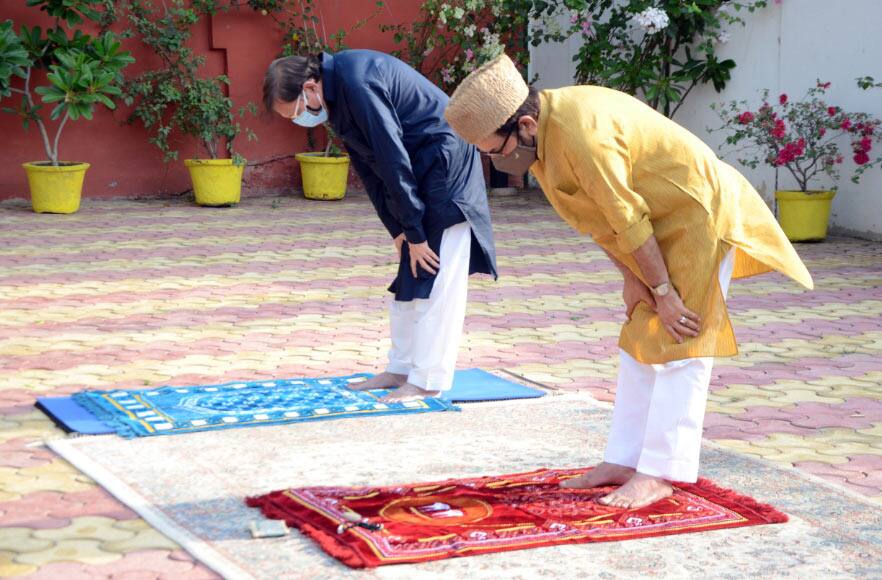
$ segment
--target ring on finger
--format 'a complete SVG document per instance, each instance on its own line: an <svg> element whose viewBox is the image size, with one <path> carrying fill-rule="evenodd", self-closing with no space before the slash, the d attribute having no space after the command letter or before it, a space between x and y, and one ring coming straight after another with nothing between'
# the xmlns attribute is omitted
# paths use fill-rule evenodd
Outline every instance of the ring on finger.
<svg viewBox="0 0 882 580"><path fill-rule="evenodd" d="M684 316L686 315L681 315L681 316L678 320L679 324L684 325L686 324L687 320L688 319Z"/></svg>

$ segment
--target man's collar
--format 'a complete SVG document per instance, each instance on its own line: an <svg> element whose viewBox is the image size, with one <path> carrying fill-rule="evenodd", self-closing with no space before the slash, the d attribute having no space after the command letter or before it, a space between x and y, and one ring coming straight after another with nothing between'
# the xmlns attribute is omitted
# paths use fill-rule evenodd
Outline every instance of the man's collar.
<svg viewBox="0 0 882 580"><path fill-rule="evenodd" d="M321 56L322 83L323 97L325 101L332 102L336 100L336 91L334 74L335 68L334 56L330 53L324 52Z"/></svg>

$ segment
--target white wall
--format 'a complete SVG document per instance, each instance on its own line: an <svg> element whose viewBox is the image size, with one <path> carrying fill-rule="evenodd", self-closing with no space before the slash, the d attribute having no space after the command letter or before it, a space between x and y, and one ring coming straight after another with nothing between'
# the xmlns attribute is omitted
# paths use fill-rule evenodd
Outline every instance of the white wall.
<svg viewBox="0 0 882 580"><path fill-rule="evenodd" d="M864 91L857 88L854 78L868 74L882 81L882 0L783 0L780 5L770 1L769 7L745 16L746 26L735 25L730 28L731 40L719 48L720 58L733 58L737 65L725 90L718 94L710 86L694 89L674 118L717 150L725 136L706 132L707 126L718 126L718 119L708 106L714 102L747 99L755 108L759 102L759 89L769 88L773 96L783 92L796 99L819 78L833 83L828 93L828 101L849 111L864 111L882 118L882 89ZM882 170L874 169L865 174L858 186L849 180L853 167L849 142L842 142L841 149L846 158L831 221L835 230L882 240ZM531 70L539 74L538 87L551 88L572 84L574 64L571 59L579 44L572 40L564 44L547 44L532 49ZM763 167L754 171L740 166L734 159L726 159L746 174L769 203L773 203L774 190L792 188L796 184L788 172ZM876 145L870 156L874 158L882 152L880 145Z"/></svg>

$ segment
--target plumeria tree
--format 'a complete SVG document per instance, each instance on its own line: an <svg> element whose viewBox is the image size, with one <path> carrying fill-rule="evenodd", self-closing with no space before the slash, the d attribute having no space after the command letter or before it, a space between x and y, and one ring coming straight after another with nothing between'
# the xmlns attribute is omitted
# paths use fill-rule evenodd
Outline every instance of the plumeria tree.
<svg viewBox="0 0 882 580"><path fill-rule="evenodd" d="M563 0L562 4L571 12L570 27L565 36L578 35L584 42L575 56L577 82L607 86L641 97L652 106L672 118L695 87L710 83L719 92L725 87L736 64L732 59L721 59L717 53L719 46L728 42L730 25L744 25L743 15L766 6L766 0L697 0L686 2L679 0Z"/></svg>
<svg viewBox="0 0 882 580"><path fill-rule="evenodd" d="M451 90L471 71L504 50L525 70L529 59L529 47L544 42L580 38L583 43L574 57L576 82L608 86L639 96L668 116L673 116L694 87L709 83L718 91L723 89L736 65L732 59L720 59L716 49L729 40L729 26L744 24L743 15L766 6L766 0L558 0L425 0L422 5L420 18L412 24L383 27L394 32L394 40L403 46L396 54L434 80L445 90Z"/></svg>
<svg viewBox="0 0 882 580"><path fill-rule="evenodd" d="M768 89L762 92L762 104L756 109L750 108L745 100L711 105L723 121L723 126L713 130L727 133L724 152L736 154L741 165L755 168L763 164L788 170L798 184L800 191L807 192L811 183L822 176L829 178L832 189L836 189L844 156L840 151L839 144L845 137L850 140L853 160L856 166L852 179L856 183L866 169L880 162L882 158L872 162L869 155L874 144L882 140L881 121L865 113L850 113L837 106L830 105L824 100L831 83L818 81L816 86L808 90L804 98L797 101L791 100L787 94L780 94L774 102L770 102Z"/></svg>
<svg viewBox="0 0 882 580"><path fill-rule="evenodd" d="M5 54L0 57L0 96L15 95L19 98L17 105L4 107L2 111L17 115L25 128L36 125L42 139L47 158L51 165L59 165L59 147L61 135L68 122L81 119L91 120L98 105L114 110L116 98L121 94L122 70L135 60L128 51L122 51L118 36L104 28L110 24L107 14L99 9L107 4L102 0L28 0L26 5L41 9L54 19L53 26L45 31L38 26L30 27L22 26L15 41L11 25L7 23L0 26L0 48ZM84 34L81 25L90 20L104 30L93 36ZM46 83L38 85L38 69L46 70ZM14 86L8 81L11 75L22 77L21 86ZM57 121L52 136L49 121ZM51 105L51 110L46 114L43 105ZM4 70L11 71L8 77Z"/></svg>

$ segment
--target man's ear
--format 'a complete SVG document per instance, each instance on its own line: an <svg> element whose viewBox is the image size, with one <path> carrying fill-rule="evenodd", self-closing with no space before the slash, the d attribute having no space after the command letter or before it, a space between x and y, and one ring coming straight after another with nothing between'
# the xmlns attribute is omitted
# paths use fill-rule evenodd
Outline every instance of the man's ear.
<svg viewBox="0 0 882 580"><path fill-rule="evenodd" d="M520 117L518 121L519 127L525 131L528 135L534 136L538 131L538 124L536 120L532 117L528 115L525 115Z"/></svg>

